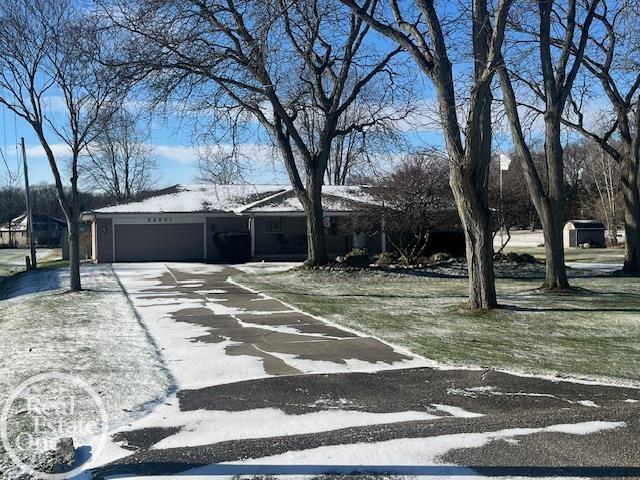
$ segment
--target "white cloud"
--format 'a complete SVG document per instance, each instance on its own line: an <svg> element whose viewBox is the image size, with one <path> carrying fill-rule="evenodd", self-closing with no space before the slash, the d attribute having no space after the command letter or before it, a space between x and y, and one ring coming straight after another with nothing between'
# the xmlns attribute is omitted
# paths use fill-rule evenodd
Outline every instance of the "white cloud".
<svg viewBox="0 0 640 480"><path fill-rule="evenodd" d="M68 113L68 108L64 96L60 95L49 95L43 98L42 102L44 110L49 113Z"/></svg>
<svg viewBox="0 0 640 480"><path fill-rule="evenodd" d="M199 158L208 157L212 157L216 155L229 155L233 149L232 145L228 144L224 144L201 146L176 145L162 144L152 144L151 147L155 156L159 158L182 164L196 164ZM236 149L241 158L245 160L257 161L263 163L267 162L278 161L278 157L274 155L271 145L261 144L246 143L237 145ZM45 149L39 144L26 145L26 153L28 158L41 159L46 159ZM61 142L50 144L50 148L55 156L60 159L70 156L70 147L66 144Z"/></svg>
<svg viewBox="0 0 640 480"><path fill-rule="evenodd" d="M222 144L195 146L186 146L176 145L156 144L151 146L157 157L183 164L192 164L197 162L199 158L203 158L230 155L233 151L234 147L230 144ZM278 162L279 158L271 146L267 144L242 143L235 146L237 153L242 161L265 163Z"/></svg>
<svg viewBox="0 0 640 480"><path fill-rule="evenodd" d="M192 146L166 145L159 144L161 145L152 145L153 152L156 157L167 159L177 163L188 164L197 162L198 157L198 153L196 148Z"/></svg>
<svg viewBox="0 0 640 480"><path fill-rule="evenodd" d="M28 159L33 158L42 159L46 159L46 155L43 147L39 144L35 144L33 145L27 145L25 148L26 154ZM59 143L54 143L49 145L51 150L56 158L64 158L69 156L71 152L69 146L66 144L61 142Z"/></svg>

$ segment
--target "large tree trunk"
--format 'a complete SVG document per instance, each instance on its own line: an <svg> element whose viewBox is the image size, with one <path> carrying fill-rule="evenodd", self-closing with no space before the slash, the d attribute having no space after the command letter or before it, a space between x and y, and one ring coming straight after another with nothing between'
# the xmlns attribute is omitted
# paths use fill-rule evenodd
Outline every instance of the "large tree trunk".
<svg viewBox="0 0 640 480"><path fill-rule="evenodd" d="M80 241L79 228L79 223L76 217L67 218L68 238L69 249L70 273L70 291L81 291L80 266L80 260L79 245Z"/></svg>
<svg viewBox="0 0 640 480"><path fill-rule="evenodd" d="M486 200L483 198L482 189L473 188L469 180L460 174L458 170L454 167L451 172L450 183L454 196L465 235L469 290L468 292L470 309L488 309L497 307L493 262L493 251L490 215Z"/></svg>
<svg viewBox="0 0 640 480"><path fill-rule="evenodd" d="M316 266L326 264L328 259L327 256L325 230L324 232L323 211L321 200L322 179L314 182L308 180L305 192L303 204L306 216L307 232L307 259L305 264L311 266Z"/></svg>
<svg viewBox="0 0 640 480"><path fill-rule="evenodd" d="M562 212L554 209L545 204L539 213L540 220L543 228L545 255L546 260L545 267L545 280L542 288L551 290L564 289L569 287L566 271L564 253L563 235L564 219Z"/></svg>
<svg viewBox="0 0 640 480"><path fill-rule="evenodd" d="M560 119L556 106L551 102L547 102L547 115L545 119L545 154L547 165L548 183L546 192L532 157L531 152L525 141L517 109L517 105L513 88L505 66L498 68L499 77L503 93L503 101L509 121L512 137L531 199L543 229L545 241L545 249L546 263L544 288L553 289L569 288L564 261L563 231L564 223L564 180L563 153L560 136Z"/></svg>
<svg viewBox="0 0 640 480"><path fill-rule="evenodd" d="M564 255L563 232L565 220L565 203L563 150L560 135L560 113L554 111L557 107L548 102L547 111L545 141L545 153L547 162L548 182L547 201L538 202L541 206L538 213L542 224L545 241L545 281L542 288L553 290L569 288Z"/></svg>
<svg viewBox="0 0 640 480"><path fill-rule="evenodd" d="M622 188L625 210L624 214L625 220L625 255L623 268L623 272L636 274L640 273L640 198L638 172L638 162L633 162L631 156L627 154L622 162L621 169Z"/></svg>

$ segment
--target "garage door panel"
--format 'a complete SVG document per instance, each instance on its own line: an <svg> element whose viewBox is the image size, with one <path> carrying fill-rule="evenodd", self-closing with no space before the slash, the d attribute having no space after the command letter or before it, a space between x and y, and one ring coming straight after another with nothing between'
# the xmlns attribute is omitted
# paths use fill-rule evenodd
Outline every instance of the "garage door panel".
<svg viewBox="0 0 640 480"><path fill-rule="evenodd" d="M200 223L192 224L186 224L131 225L127 224L115 225L115 261L120 262L173 261L204 261L204 225Z"/></svg>

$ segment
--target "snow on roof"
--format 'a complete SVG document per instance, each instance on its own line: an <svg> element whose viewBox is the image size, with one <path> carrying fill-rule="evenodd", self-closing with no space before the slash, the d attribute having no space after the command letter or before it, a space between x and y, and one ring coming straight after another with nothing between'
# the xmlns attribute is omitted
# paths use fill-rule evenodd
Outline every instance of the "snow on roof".
<svg viewBox="0 0 640 480"><path fill-rule="evenodd" d="M578 219L576 220L571 220L567 221L567 225L571 224L574 228L591 229L606 229L603 223L599 221L595 220L583 219Z"/></svg>
<svg viewBox="0 0 640 480"><path fill-rule="evenodd" d="M322 205L324 210L328 212L348 212L357 210L359 205L371 202L371 197L366 191L366 187L358 186L324 186L322 193ZM243 207L236 210L236 213L266 213L289 212L303 212L303 207L292 188L284 192Z"/></svg>
<svg viewBox="0 0 640 480"><path fill-rule="evenodd" d="M302 206L291 186L275 185L176 185L144 200L96 209L94 213L102 214L121 213L180 213L217 212L254 213L303 212ZM371 200L364 187L354 186L324 186L322 198L323 208L327 211L354 211L358 204L366 203Z"/></svg>
<svg viewBox="0 0 640 480"><path fill-rule="evenodd" d="M210 212L230 212L242 206L283 191L287 188L280 185L177 185L143 200L124 204L110 206L97 209L93 212L100 214L111 213L171 213Z"/></svg>
<svg viewBox="0 0 640 480"><path fill-rule="evenodd" d="M24 213L1 225L0 226L0 231L13 231L11 232L27 231L27 217L26 213ZM65 222L56 218L42 214L33 214L34 230L38 230L38 224L42 224L53 223L62 226L66 226Z"/></svg>

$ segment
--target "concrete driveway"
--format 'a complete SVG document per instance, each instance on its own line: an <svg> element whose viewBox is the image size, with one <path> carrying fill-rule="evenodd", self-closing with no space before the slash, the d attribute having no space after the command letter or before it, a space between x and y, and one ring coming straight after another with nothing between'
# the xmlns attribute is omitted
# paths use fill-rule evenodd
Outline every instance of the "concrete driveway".
<svg viewBox="0 0 640 480"><path fill-rule="evenodd" d="M393 475L424 475L441 478L472 475L547 477L640 477L640 390L527 377L479 369L436 369L425 360L373 338L340 328L227 280L236 271L233 267L179 264L151 265L118 265L114 268L175 381L175 388L164 403L112 435L109 455L94 465L96 478L184 473L190 476L264 474L293 476L364 472Z"/></svg>

